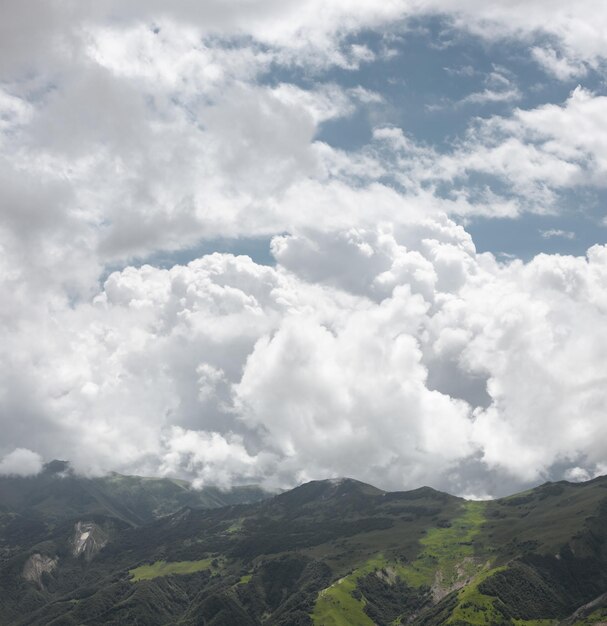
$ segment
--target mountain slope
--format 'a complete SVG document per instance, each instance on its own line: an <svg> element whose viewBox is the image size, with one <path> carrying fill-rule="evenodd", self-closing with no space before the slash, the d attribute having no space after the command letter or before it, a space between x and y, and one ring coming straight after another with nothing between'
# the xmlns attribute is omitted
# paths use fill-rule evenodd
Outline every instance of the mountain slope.
<svg viewBox="0 0 607 626"><path fill-rule="evenodd" d="M58 523L45 538L22 547L5 559L0 570L0 624L150 624L281 625L366 626L404 623L425 626L444 624L487 624L530 625L599 623L605 610L607 585L607 479L601 478L583 484L550 483L525 493L491 502L470 502L428 488L389 493L350 479L315 481L261 502L205 510L188 507L136 527L121 518L107 514ZM84 545L95 532L90 550L76 554L74 546ZM136 491L140 483L136 479L128 489Z"/></svg>
<svg viewBox="0 0 607 626"><path fill-rule="evenodd" d="M76 475L67 463L62 461L53 461L45 466L43 472L33 477L0 476L0 512L7 514L38 516L47 520L56 520L91 514L101 514L113 516L132 525L139 525L188 506L196 508L215 508L232 504L253 502L272 495L256 486L235 487L225 492L213 486L195 490L185 481L166 478L148 478L136 476L126 476L115 473L100 477L88 478Z"/></svg>
<svg viewBox="0 0 607 626"><path fill-rule="evenodd" d="M165 478L147 478L135 476L125 476L115 473L103 477L87 478L75 474L65 461L51 461L38 476L30 477L0 476L0 562L22 549L48 539L68 525L92 519L107 519L112 527L139 527L160 517L177 511L186 506L205 509L222 507L231 504L254 502L272 495L257 486L236 487L225 492L215 487L208 487L198 490L192 488L188 482Z"/></svg>

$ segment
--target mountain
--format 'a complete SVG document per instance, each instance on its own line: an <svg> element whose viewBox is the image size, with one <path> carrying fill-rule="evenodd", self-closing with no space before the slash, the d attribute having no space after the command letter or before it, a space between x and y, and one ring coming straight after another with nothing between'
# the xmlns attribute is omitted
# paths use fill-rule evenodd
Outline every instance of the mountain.
<svg viewBox="0 0 607 626"><path fill-rule="evenodd" d="M0 563L23 550L65 531L66 525L88 524L90 520L98 520L111 536L127 528L138 528L162 516L178 511L185 506L204 509L216 508L232 504L254 502L273 495L256 486L235 487L225 492L213 486L195 490L185 481L170 479L120 475L116 473L101 477L89 478L77 475L66 462L56 460L47 464L40 474L32 477L0 476ZM93 537L98 533L91 531Z"/></svg>
<svg viewBox="0 0 607 626"><path fill-rule="evenodd" d="M607 477L583 483L549 483L521 494L488 502L467 501L426 487L406 492L387 492L351 479L314 481L262 501L207 509L188 505L156 519L148 512L165 510L163 487L150 489L144 479L119 478L130 497L117 497L121 490L111 491L112 505L97 511L106 501L72 515L77 506L72 503L59 518L56 509L28 497L35 522L21 512L19 529L5 523L0 532L3 554L0 564L0 624L43 625L112 624L248 626L263 625L385 626L404 623L417 626L486 624L520 626L607 624ZM138 523L113 504L121 503L144 521ZM167 488L168 509L177 502L174 489ZM47 534L27 528L34 523L44 523ZM127 507L128 499L149 504ZM4 508L7 499L2 489L0 499Z"/></svg>
<svg viewBox="0 0 607 626"><path fill-rule="evenodd" d="M93 515L106 515L123 521L132 526L137 526L176 511L185 506L205 509L260 500L271 495L257 486L235 487L229 490L221 490L215 487L195 489L186 481L164 478L150 478L112 473L103 477L85 478L74 473L67 462L55 460L47 464L39 475L31 477L0 476L0 516L7 513L47 522Z"/></svg>

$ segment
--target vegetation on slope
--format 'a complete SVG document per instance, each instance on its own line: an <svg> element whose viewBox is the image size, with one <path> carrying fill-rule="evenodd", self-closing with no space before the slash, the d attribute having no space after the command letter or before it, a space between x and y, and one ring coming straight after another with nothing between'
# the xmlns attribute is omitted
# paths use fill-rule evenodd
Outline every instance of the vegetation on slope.
<svg viewBox="0 0 607 626"><path fill-rule="evenodd" d="M205 570L210 569L212 565L213 559L208 558L196 561L179 561L175 562L157 561L151 564L145 565L129 570L129 573L132 577L133 582L137 582L143 580L148 580L159 577L173 575L183 575Z"/></svg>
<svg viewBox="0 0 607 626"><path fill-rule="evenodd" d="M124 521L123 509L103 505L104 514L94 513L101 499L78 492L55 492L66 505L66 518L57 517L58 505L52 505L48 492L32 490L21 495L15 489L1 496L21 508L0 507L0 624L121 624L128 623L233 626L390 625L409 623L413 626L470 625L547 626L558 623L569 626L601 623L607 600L601 595L607 587L607 479L599 479L582 484L548 484L523 494L489 503L468 502L428 488L390 494L353 480L315 481L265 501L206 510L186 508L154 521L137 523ZM74 554L72 541L76 522L91 522L102 529L109 542L88 560ZM35 584L24 578L25 564L37 553L58 564ZM138 478L124 488L138 490Z"/></svg>
<svg viewBox="0 0 607 626"><path fill-rule="evenodd" d="M478 535L485 520L485 503L469 501L462 505L463 513L442 527L430 528L420 542L422 549L416 560L404 569L404 576L412 586L431 585L435 592L435 597L439 598L471 579L483 566L475 556L474 539Z"/></svg>
<svg viewBox="0 0 607 626"><path fill-rule="evenodd" d="M484 513L485 505L481 502L466 502L460 515L450 521L443 520L441 526L429 529L420 541L421 549L416 559L409 564L388 560L382 555L373 558L320 593L312 615L314 623L320 626L369 626L373 624L389 623L400 617L408 617L418 612L422 606L428 602L431 588L435 598L441 598L452 590L464 584L483 567L474 556L473 541L485 520ZM369 589L382 589L383 602L373 602ZM391 610L386 611L386 604L391 604Z"/></svg>

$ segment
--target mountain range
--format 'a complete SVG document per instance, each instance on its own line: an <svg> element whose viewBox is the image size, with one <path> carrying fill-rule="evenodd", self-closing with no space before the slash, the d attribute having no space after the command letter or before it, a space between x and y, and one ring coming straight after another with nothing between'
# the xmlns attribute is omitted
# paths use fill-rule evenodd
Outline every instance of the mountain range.
<svg viewBox="0 0 607 626"><path fill-rule="evenodd" d="M78 477L65 462L53 461L37 477L0 477L0 624L21 625L142 624L146 625L281 626L465 625L476 624L529 626L607 624L607 476L582 483L555 482L502 499L480 502L467 500L424 487L411 491L387 492L349 478L314 481L275 495L252 485L225 491L215 488L194 489L183 481L112 474L99 478Z"/></svg>

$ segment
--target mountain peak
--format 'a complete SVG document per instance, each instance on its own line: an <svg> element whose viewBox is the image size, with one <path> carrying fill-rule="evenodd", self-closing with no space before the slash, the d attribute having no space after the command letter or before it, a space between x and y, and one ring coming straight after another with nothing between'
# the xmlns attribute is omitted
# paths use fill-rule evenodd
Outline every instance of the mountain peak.
<svg viewBox="0 0 607 626"><path fill-rule="evenodd" d="M384 493L384 491L370 484L348 477L337 477L324 480L313 481L326 485L327 489L335 491L335 495L342 495L346 493L362 493L366 495L380 495Z"/></svg>
<svg viewBox="0 0 607 626"><path fill-rule="evenodd" d="M351 478L342 477L319 480L314 480L303 484L289 491L277 496L277 501L292 506L302 506L312 502L330 501L345 498L368 497L380 496L385 492L373 486Z"/></svg>
<svg viewBox="0 0 607 626"><path fill-rule="evenodd" d="M69 462L68 461L60 460L55 459L47 463L43 466L43 472L47 474L54 475L62 475L64 476L72 473L73 471Z"/></svg>

